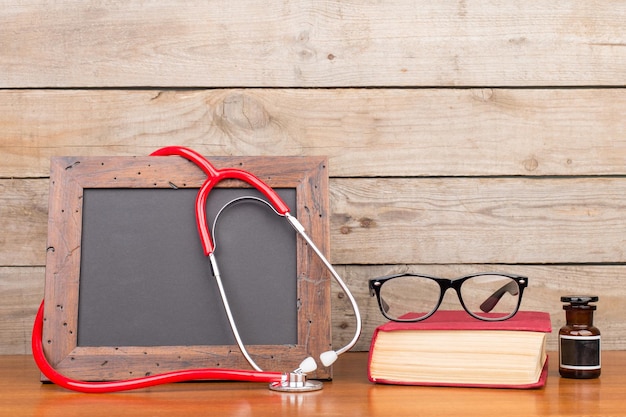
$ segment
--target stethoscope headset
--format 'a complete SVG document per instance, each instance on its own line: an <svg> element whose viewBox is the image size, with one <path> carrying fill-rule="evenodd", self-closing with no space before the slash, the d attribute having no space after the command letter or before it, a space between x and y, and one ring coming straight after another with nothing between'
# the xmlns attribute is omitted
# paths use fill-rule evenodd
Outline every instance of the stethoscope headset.
<svg viewBox="0 0 626 417"><path fill-rule="evenodd" d="M332 365L340 355L351 349L356 343L360 335L362 323L357 303L347 286L331 264L312 241L299 221L289 213L289 208L275 191L260 179L251 173L237 168L227 168L217 169L203 156L197 152L188 148L176 146L160 148L150 155L155 156L180 156L196 164L207 176L196 197L195 209L196 223L204 253L208 257L230 327L236 342L242 354L254 370L240 370L213 368L183 370L120 381L91 382L74 380L59 373L49 363L44 353L42 341L43 319L43 301L35 318L32 339L32 349L35 362L43 374L52 382L67 389L89 393L113 392L143 388L167 383L197 380L227 380L234 381L267 382L270 388L275 391L298 392L314 391L322 388L322 382L307 380L305 375L317 369L317 364L314 358L308 357L301 362L298 368L290 372L266 372L259 367L249 354L241 338L230 308L214 253L215 245L211 235L215 236L215 226L222 211L229 206L247 200L258 202L267 205L278 215L285 218L316 254L348 297L355 314L356 324L354 336L350 342L340 349L323 352L320 356L320 362L326 367ZM213 231L209 230L206 207L209 194L218 183L226 179L235 179L245 182L262 193L267 200L252 196L239 197L226 204L218 213L213 223Z"/></svg>

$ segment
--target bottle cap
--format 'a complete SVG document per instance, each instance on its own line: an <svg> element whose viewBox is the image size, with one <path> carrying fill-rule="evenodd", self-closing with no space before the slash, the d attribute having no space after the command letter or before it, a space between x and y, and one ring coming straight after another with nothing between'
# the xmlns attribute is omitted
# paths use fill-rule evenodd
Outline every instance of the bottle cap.
<svg viewBox="0 0 626 417"><path fill-rule="evenodd" d="M561 302L566 302L578 305L585 305L589 303L590 302L596 302L600 299L599 298L598 296L562 296L561 298Z"/></svg>

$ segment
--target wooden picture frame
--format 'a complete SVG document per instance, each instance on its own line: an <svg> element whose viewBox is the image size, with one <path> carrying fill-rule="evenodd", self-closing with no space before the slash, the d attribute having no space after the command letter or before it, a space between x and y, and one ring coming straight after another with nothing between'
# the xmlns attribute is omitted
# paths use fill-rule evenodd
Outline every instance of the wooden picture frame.
<svg viewBox="0 0 626 417"><path fill-rule="evenodd" d="M192 163L178 156L147 157L53 157L51 163L43 338L44 351L52 366L61 373L75 379L90 381L119 380L183 369L210 368L251 369L236 345L174 345L154 346L128 345L81 346L78 342L82 240L85 191L90 189L131 190L198 189L207 177ZM321 352L331 349L330 274L302 238L296 237L297 294L294 300L297 329L296 343L253 345L246 345L251 355L264 370L284 372L294 370L306 356L318 357ZM295 189L296 208L290 213L297 217L321 251L327 255L329 246L329 221L327 160L322 157L210 157L211 162L218 168L236 167L253 173L275 189ZM327 380L333 376L331 368L320 368L309 377ZM247 184L234 180L220 183L220 187L228 189L246 188ZM268 323L268 331L281 323ZM212 278L207 258L207 275ZM197 246L201 253L200 243L196 233ZM225 316L218 320L227 323Z"/></svg>

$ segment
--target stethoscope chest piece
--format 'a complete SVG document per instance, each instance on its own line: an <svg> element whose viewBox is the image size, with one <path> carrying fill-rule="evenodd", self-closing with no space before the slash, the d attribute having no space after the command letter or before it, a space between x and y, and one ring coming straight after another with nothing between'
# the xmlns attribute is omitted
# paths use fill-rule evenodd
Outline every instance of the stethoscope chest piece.
<svg viewBox="0 0 626 417"><path fill-rule="evenodd" d="M305 374L297 372L292 372L290 373L283 374L281 381L274 382L269 385L270 390L281 392L307 392L321 390L323 387L323 383L319 381L308 381Z"/></svg>

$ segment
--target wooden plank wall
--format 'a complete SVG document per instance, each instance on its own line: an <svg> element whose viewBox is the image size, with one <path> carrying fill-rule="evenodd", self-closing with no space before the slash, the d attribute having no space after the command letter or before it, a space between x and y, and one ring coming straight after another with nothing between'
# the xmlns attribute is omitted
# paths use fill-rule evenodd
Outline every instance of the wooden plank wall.
<svg viewBox="0 0 626 417"><path fill-rule="evenodd" d="M0 354L28 353L31 321L42 296L45 264L49 157L55 155L145 155L166 144L188 145L207 155L328 155L330 168L331 258L357 296L365 326L357 349L368 350L372 329L384 321L367 291L367 278L400 271L416 271L449 277L482 270L500 270L529 275L530 285L521 307L551 312L555 330L564 323L559 296L574 293L600 295L596 322L604 334L603 349L626 349L626 1L524 1L413 0L367 1L312 0L180 2L23 1L0 2ZM352 336L352 314L343 293L333 290L333 342L338 347ZM445 298L456 308L452 292ZM557 348L554 333L548 347Z"/></svg>

